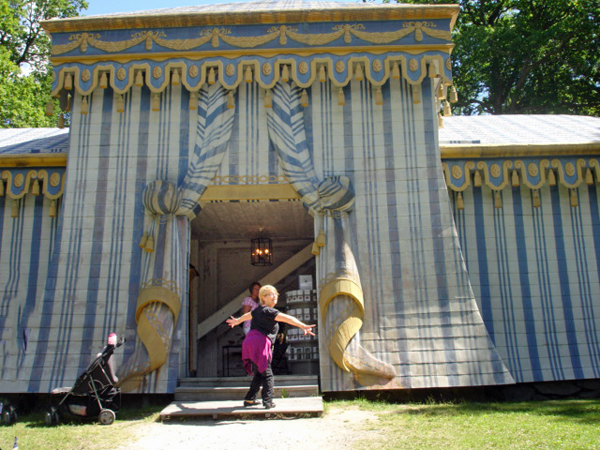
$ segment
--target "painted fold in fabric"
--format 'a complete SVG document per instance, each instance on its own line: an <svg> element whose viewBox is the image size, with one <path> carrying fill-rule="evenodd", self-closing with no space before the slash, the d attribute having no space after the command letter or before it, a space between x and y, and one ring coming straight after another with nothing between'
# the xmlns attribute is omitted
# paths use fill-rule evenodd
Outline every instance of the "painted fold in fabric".
<svg viewBox="0 0 600 450"><path fill-rule="evenodd" d="M140 246L147 250L142 253L142 275L136 310L136 318L138 338L134 352L122 367L119 375L121 388L126 392L141 388L145 376L164 365L170 350L172 337L181 307L181 295L186 292L190 222L200 210L198 201L215 174L227 149L234 123L234 109L227 107L227 91L218 84L203 88L199 93L198 104L198 119L195 148L190 158L186 175L181 186L169 180L157 180L148 184L143 195L145 214L145 231Z"/></svg>
<svg viewBox="0 0 600 450"><path fill-rule="evenodd" d="M319 299L321 317L325 328L319 332L325 336L331 357L340 368L352 374L358 382L364 385L373 383L381 378L389 380L395 377L395 370L391 365L379 360L360 345L360 329L363 323L364 311L364 300L350 235L351 231L347 219L354 202L354 193L350 179L344 176L327 178L320 182L316 176L306 137L300 90L287 83L278 83L273 90L273 105L267 112L267 122L270 138L276 150L280 165L286 177L301 196L305 206L314 217L318 231L313 253L318 254L320 247L330 246L335 252L335 271L321 277ZM326 233L323 229L322 224L325 217L335 223Z"/></svg>

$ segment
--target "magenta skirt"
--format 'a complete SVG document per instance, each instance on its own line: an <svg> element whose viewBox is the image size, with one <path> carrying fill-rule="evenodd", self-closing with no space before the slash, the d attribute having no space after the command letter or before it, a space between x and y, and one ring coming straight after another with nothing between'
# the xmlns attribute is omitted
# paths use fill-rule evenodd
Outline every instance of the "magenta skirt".
<svg viewBox="0 0 600 450"><path fill-rule="evenodd" d="M272 358L272 345L271 341L268 337L256 330L251 330L246 336L242 345L242 357L244 368L249 375L253 375L252 363L256 366L259 372L262 373L268 368Z"/></svg>

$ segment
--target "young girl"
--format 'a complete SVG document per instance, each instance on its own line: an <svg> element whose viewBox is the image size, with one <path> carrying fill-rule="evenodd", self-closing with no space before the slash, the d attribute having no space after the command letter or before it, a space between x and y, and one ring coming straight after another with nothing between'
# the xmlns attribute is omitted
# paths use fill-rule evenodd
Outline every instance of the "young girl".
<svg viewBox="0 0 600 450"><path fill-rule="evenodd" d="M244 367L249 375L254 375L249 389L245 397L244 406L250 406L257 405L256 397L262 385L262 398L264 408L269 409L274 408L273 398L274 378L271 368L273 344L279 330L279 322L283 322L300 328L307 334L314 336L313 329L316 325L306 325L295 317L282 313L275 308L279 294L273 286L267 285L260 288L259 295L260 305L253 311L244 314L238 318L231 317L225 322L232 328L251 319L251 328L242 344L242 356Z"/></svg>

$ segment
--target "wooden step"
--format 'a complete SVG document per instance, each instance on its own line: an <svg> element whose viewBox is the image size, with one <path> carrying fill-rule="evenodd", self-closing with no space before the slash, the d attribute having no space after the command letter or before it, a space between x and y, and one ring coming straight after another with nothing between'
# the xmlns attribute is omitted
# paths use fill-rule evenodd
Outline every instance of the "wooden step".
<svg viewBox="0 0 600 450"><path fill-rule="evenodd" d="M179 385L175 390L174 401L208 401L231 400L239 400L243 399L250 385L251 377L247 376L245 377L223 377L201 378L184 378L179 380ZM274 393L275 398L292 398L314 396L319 396L318 380L318 376L296 375L276 375Z"/></svg>
<svg viewBox="0 0 600 450"><path fill-rule="evenodd" d="M252 378L248 376L239 376L237 377L215 377L193 378L179 378L179 387L215 387L238 386L248 386ZM275 384L280 386L301 385L318 385L318 376L314 375L275 375Z"/></svg>
<svg viewBox="0 0 600 450"><path fill-rule="evenodd" d="M320 416L323 412L323 403L321 397L317 396L313 397L285 398L275 399L275 407L267 410L261 405L250 407L243 407L242 401L238 400L210 401L196 402L178 401L174 401L163 410L160 415L160 420L167 420L191 418L208 418L217 419L226 417L230 418L233 417L246 418L250 416L253 418L267 418L277 416L284 416L288 417L301 416Z"/></svg>

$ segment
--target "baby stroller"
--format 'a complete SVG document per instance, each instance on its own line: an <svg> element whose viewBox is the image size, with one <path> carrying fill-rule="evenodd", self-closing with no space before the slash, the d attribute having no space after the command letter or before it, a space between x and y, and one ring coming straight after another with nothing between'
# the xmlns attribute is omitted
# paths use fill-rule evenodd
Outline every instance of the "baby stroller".
<svg viewBox="0 0 600 450"><path fill-rule="evenodd" d="M57 388L52 391L50 400L51 406L45 416L46 426L58 424L63 415L82 418L97 418L102 425L109 425L113 423L116 417L116 413L120 407L121 399L120 389L114 386L118 380L115 373L112 357L114 349L120 347L126 341L122 338L118 339L116 334L112 333L108 338L107 344L85 371L78 378L72 388Z"/></svg>

